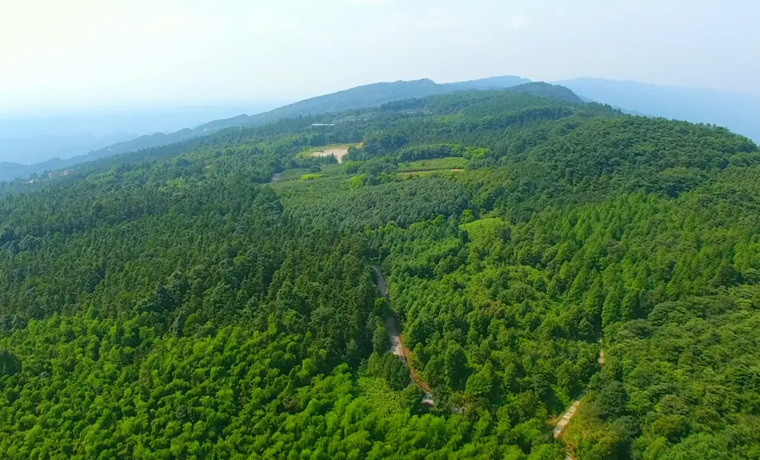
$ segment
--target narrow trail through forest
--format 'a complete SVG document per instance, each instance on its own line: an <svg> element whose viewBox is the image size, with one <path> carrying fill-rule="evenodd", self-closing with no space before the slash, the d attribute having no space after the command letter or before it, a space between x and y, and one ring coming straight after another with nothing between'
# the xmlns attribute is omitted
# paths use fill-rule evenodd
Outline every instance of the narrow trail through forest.
<svg viewBox="0 0 760 460"><path fill-rule="evenodd" d="M562 415L559 421L555 426L553 430L553 434L554 438L558 438L562 433L574 415L575 415L582 400L586 396L586 391L583 391L580 395L566 410Z"/></svg>
<svg viewBox="0 0 760 460"><path fill-rule="evenodd" d="M411 355L409 349L404 345L397 318L394 314L390 314L385 320L385 325L388 331L389 337L391 344L391 352L395 355L401 358L410 370L410 377L420 388L428 394L431 394L431 388L413 367L410 359ZM586 394L585 389L564 412L555 426L553 430L553 437L558 439L577 412L580 405ZM373 266L377 281L378 288L382 296L390 303L386 279L379 267ZM600 338L600 352L598 360L599 364L603 366L605 363L605 353L602 347L602 341ZM572 458L568 454L568 458Z"/></svg>
<svg viewBox="0 0 760 460"><path fill-rule="evenodd" d="M429 395L431 395L432 391L430 386L422 377L412 365L410 350L404 345L397 318L394 314L390 314L385 320L385 325L388 331L391 344L391 352L402 359L410 371L410 375L411 379L415 384ZM390 303L386 280L382 272L379 267L373 266L377 281L378 288L382 296ZM434 405L432 397L425 399Z"/></svg>
<svg viewBox="0 0 760 460"><path fill-rule="evenodd" d="M561 435L574 416L575 416L582 401L586 397L587 390L584 390L564 412L555 426L553 430L553 435L556 440ZM600 351L598 361L601 366L604 366L605 362L605 352L603 348L603 342L601 338L599 341L600 347ZM569 450L566 455L566 460L575 460L575 458L571 456Z"/></svg>

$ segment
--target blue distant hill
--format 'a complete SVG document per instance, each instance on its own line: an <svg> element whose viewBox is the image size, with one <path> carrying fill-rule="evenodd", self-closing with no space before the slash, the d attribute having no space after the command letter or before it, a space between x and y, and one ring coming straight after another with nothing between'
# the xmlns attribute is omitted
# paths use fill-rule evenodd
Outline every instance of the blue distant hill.
<svg viewBox="0 0 760 460"><path fill-rule="evenodd" d="M737 133L748 137L760 143L760 96L734 93L708 89L699 89L669 86L660 86L627 81L619 81L596 78L580 78L571 80L561 81L556 83L570 89L583 98L615 106L629 113L683 120L698 123L706 123L724 126Z"/></svg>

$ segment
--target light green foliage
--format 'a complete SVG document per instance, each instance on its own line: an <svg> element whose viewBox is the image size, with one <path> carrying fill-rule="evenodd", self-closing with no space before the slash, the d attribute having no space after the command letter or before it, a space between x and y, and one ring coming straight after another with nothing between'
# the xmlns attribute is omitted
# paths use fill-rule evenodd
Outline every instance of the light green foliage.
<svg viewBox="0 0 760 460"><path fill-rule="evenodd" d="M364 174L360 174L350 178L349 180L349 184L351 188L361 188L364 184L366 180L366 175Z"/></svg>
<svg viewBox="0 0 760 460"><path fill-rule="evenodd" d="M466 232L471 241L481 242L485 245L492 244L494 239L508 237L510 230L508 225L504 220L497 218L485 218L473 221L467 218L468 222L464 222L460 217L460 229ZM464 211L469 212L471 217L472 212L468 210Z"/></svg>
<svg viewBox="0 0 760 460"><path fill-rule="evenodd" d="M300 180L303 181L307 181L321 178L323 174L315 173L309 173L301 175Z"/></svg>
<svg viewBox="0 0 760 460"><path fill-rule="evenodd" d="M357 381L361 394L367 398L367 402L374 411L380 414L386 414L387 416L403 412L404 404L401 393L393 390L385 379L372 377L360 377Z"/></svg>

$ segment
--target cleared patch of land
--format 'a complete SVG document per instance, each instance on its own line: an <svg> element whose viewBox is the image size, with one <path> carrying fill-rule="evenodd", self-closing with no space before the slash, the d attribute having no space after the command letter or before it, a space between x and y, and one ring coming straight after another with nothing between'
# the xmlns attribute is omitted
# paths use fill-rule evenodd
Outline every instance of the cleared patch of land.
<svg viewBox="0 0 760 460"><path fill-rule="evenodd" d="M350 147L355 146L361 147L361 144L344 144L342 145L332 145L321 148L313 149L303 153L302 155L306 156L319 157L323 157L334 156L338 162L338 163L342 163L343 158L348 152Z"/></svg>
<svg viewBox="0 0 760 460"><path fill-rule="evenodd" d="M348 148L344 148L333 148L322 150L317 152L313 152L309 155L320 157L335 156L338 162L338 163L342 163L342 159L348 152Z"/></svg>

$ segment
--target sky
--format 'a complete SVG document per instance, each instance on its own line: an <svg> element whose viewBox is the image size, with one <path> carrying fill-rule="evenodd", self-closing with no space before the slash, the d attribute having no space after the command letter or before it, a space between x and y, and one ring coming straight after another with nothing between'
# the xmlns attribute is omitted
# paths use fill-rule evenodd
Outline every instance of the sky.
<svg viewBox="0 0 760 460"><path fill-rule="evenodd" d="M0 114L134 107L235 104L292 101L366 83L424 78L447 82L501 75L517 75L535 80L553 81L588 76L760 94L760 38L755 21L760 17L760 3L756 0L567 0L310 0L306 1L212 0L5 0L0 7Z"/></svg>

